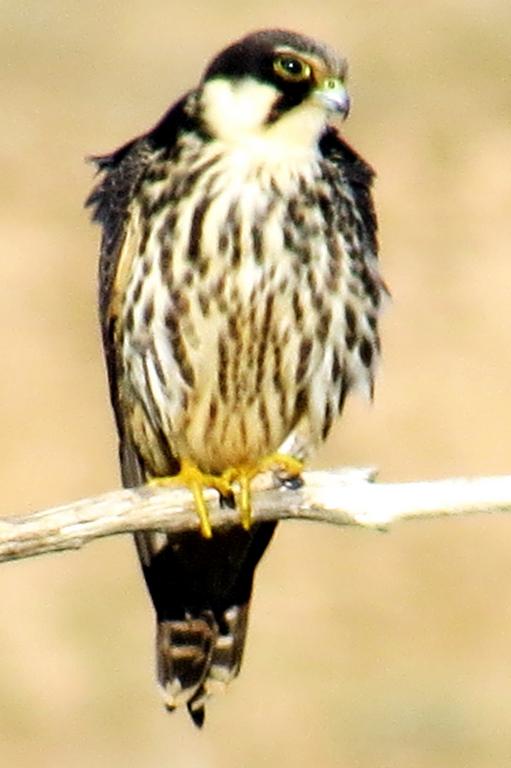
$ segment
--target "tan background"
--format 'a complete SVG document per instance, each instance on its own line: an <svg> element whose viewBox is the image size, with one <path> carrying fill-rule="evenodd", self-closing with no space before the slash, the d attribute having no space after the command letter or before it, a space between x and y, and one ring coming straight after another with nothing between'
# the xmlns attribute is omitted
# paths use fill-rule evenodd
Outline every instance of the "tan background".
<svg viewBox="0 0 511 768"><path fill-rule="evenodd" d="M65 2L4 0L0 5L0 350L0 467L4 514L20 513L112 488L117 484L115 442L99 346L95 301L97 233L81 206L93 177L81 159L88 153L106 151L149 127L181 92L195 83L207 59L228 41L258 26L286 25L330 41L351 59L353 110L345 134L379 171L377 192L384 270L395 299L384 321L384 359L373 409L354 401L319 461L323 464L376 464L386 480L509 472L511 420L510 290L511 132L511 5L508 0L272 2ZM511 520L498 517L406 524L386 536L303 524L285 524L259 572L244 670L228 695L211 703L204 732L196 732L183 714L165 715L153 687L152 617L129 539L103 541L78 552L2 566L0 585L0 764L15 766L141 766L206 767L301 766L377 768L497 768L511 763Z"/></svg>

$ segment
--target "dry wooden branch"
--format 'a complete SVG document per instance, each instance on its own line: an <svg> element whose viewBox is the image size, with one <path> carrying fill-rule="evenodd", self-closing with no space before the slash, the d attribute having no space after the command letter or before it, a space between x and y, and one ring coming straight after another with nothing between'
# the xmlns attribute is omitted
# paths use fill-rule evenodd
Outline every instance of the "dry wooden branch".
<svg viewBox="0 0 511 768"><path fill-rule="evenodd" d="M349 469L340 471L304 473L304 487L295 491L277 486L269 474L258 479L253 498L253 520L295 519L314 520L339 525L352 525L381 529L398 520L478 513L511 512L511 476L404 483L374 483L374 471L366 469ZM97 538L145 529L160 530L176 533L197 529L197 520L191 495L184 489L141 488L115 491L25 516L0 519L0 561L29 557L47 552L79 548ZM210 512L213 526L218 528L240 523L235 510L220 507L216 491L206 491L205 496Z"/></svg>

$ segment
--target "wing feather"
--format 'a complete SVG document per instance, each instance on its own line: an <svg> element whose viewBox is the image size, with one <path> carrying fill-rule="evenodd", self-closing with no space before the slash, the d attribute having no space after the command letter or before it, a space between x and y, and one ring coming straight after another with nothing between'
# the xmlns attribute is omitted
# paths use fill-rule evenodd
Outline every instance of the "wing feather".
<svg viewBox="0 0 511 768"><path fill-rule="evenodd" d="M144 143L136 140L122 147L111 155L94 158L100 172L104 175L85 203L93 209L93 220L102 226L102 235L99 266L99 312L111 400L119 435L119 448L124 485L138 484L142 480L139 466L129 440L119 402L119 388L122 377L122 366L115 338L116 334L117 313L114 300L115 288L121 273L127 274L128 264L135 256L134 245L127 236L130 205L138 188L144 169Z"/></svg>
<svg viewBox="0 0 511 768"><path fill-rule="evenodd" d="M186 113L186 96L169 110L150 132L127 143L110 154L90 158L102 176L86 201L86 207L92 208L92 219L102 226L102 235L99 265L99 310L102 335L111 399L119 435L119 448L123 481L126 486L139 485L144 479L144 472L125 425L122 410L119 403L119 395L122 378L122 364L116 339L116 327L118 316L118 298L122 295L138 245L136 227L130 227L134 201L151 160L157 152L163 150L171 153L180 131L189 127L190 119Z"/></svg>
<svg viewBox="0 0 511 768"><path fill-rule="evenodd" d="M335 128L329 127L322 136L319 145L319 149L323 156L340 168L346 181L349 183L357 209L364 225L365 233L367 239L366 246L376 257L378 252L377 232L378 228L376 215L371 191L375 173L373 169L339 134Z"/></svg>

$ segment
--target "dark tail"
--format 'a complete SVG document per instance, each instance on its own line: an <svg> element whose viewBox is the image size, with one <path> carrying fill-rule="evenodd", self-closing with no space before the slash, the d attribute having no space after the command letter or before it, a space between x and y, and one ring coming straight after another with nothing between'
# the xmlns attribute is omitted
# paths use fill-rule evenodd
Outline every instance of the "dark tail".
<svg viewBox="0 0 511 768"><path fill-rule="evenodd" d="M223 692L228 684L238 673L241 663L246 632L246 621L248 613L248 604L234 607L229 610L230 626L228 632L221 632L212 612L205 613L199 618L189 618L182 621L163 621L157 623L157 657L158 679L161 687L165 704L170 711L182 704L186 704L194 723L200 727L204 720L204 705L207 698L214 693Z"/></svg>
<svg viewBox="0 0 511 768"><path fill-rule="evenodd" d="M274 522L256 525L248 532L240 527L222 532L213 532L213 539L206 540L197 533L188 533L170 541L164 533L141 532L134 535L146 582L154 604L157 622L156 645L158 678L166 707L170 710L186 704L194 723L200 727L204 721L204 703L210 695L222 691L239 672L243 654L254 571L274 532Z"/></svg>

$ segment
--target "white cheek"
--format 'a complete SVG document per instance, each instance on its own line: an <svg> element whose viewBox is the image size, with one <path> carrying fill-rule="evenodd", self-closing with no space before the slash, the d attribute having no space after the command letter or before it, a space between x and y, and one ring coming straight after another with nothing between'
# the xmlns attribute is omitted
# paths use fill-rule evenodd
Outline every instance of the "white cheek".
<svg viewBox="0 0 511 768"><path fill-rule="evenodd" d="M318 138L326 123L326 113L316 101L309 99L285 113L274 122L268 123L268 118L279 95L275 87L250 78L232 81L219 78L205 83L202 94L202 100L204 107L204 119L211 133L216 139L249 152L252 158L259 157L265 164L279 162L283 156L309 151L316 146Z"/></svg>
<svg viewBox="0 0 511 768"><path fill-rule="evenodd" d="M276 143L292 148L308 148L315 144L326 123L326 112L312 100L308 99L301 104L285 114L267 129L268 139Z"/></svg>
<svg viewBox="0 0 511 768"><path fill-rule="evenodd" d="M202 95L205 120L212 133L216 138L227 141L234 140L258 130L265 122L278 95L276 89L270 85L266 85L253 79L246 78L240 81L229 81L222 79L215 79L205 84Z"/></svg>

